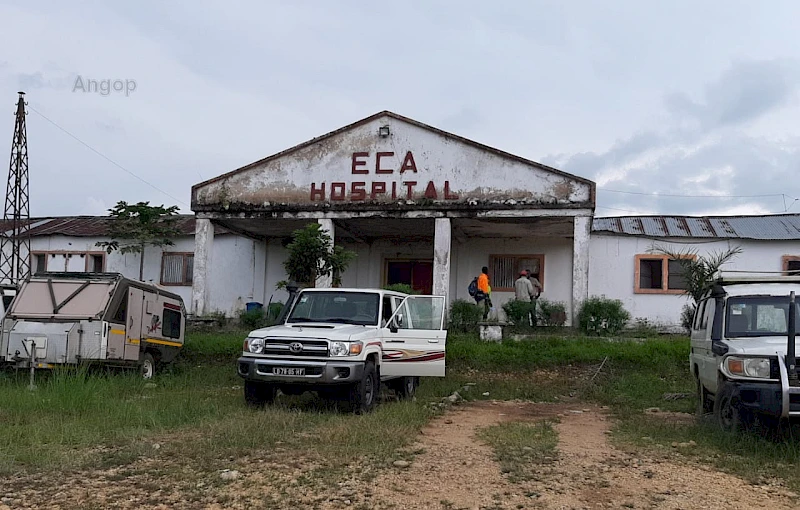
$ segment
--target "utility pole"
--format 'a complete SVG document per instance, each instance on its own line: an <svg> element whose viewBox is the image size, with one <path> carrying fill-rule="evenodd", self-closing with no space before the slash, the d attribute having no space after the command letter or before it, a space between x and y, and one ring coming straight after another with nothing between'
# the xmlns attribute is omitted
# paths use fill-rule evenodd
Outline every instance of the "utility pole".
<svg viewBox="0 0 800 510"><path fill-rule="evenodd" d="M29 223L30 219L28 173L28 157L24 92L19 92L9 170L3 222L0 258L0 283L13 285L18 287L31 272Z"/></svg>

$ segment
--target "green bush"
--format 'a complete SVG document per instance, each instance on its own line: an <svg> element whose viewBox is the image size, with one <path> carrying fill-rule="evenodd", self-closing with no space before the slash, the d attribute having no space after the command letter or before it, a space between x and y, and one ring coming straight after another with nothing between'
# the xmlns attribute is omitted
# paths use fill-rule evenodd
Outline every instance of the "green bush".
<svg viewBox="0 0 800 510"><path fill-rule="evenodd" d="M382 287L384 290L388 290L407 294L411 295L420 294L420 292L414 290L410 285L406 284L393 284Z"/></svg>
<svg viewBox="0 0 800 510"><path fill-rule="evenodd" d="M451 304L448 325L448 330L460 332L476 332L478 323L482 319L483 313L483 309L474 303L463 299L456 299Z"/></svg>
<svg viewBox="0 0 800 510"><path fill-rule="evenodd" d="M564 326L566 319L566 306L563 302L553 301L549 301L541 298L537 300L537 325L544 326Z"/></svg>
<svg viewBox="0 0 800 510"><path fill-rule="evenodd" d="M690 333L692 328L696 308L696 304L687 304L683 307L680 319L681 319L681 324L688 334Z"/></svg>
<svg viewBox="0 0 800 510"><path fill-rule="evenodd" d="M620 300L610 299L595 296L589 298L583 305L579 314L579 326L582 331L591 335L613 335L618 333L625 327L631 316L629 312L624 308L623 304Z"/></svg>
<svg viewBox="0 0 800 510"><path fill-rule="evenodd" d="M514 299L515 300L510 300L503 304L502 307L508 320L516 326L525 327L529 327L528 317L532 309L533 303L521 301Z"/></svg>
<svg viewBox="0 0 800 510"><path fill-rule="evenodd" d="M252 329L257 329L263 327L266 323L266 314L264 308L256 308L258 309L246 310L240 310L239 315L239 320L242 325Z"/></svg>

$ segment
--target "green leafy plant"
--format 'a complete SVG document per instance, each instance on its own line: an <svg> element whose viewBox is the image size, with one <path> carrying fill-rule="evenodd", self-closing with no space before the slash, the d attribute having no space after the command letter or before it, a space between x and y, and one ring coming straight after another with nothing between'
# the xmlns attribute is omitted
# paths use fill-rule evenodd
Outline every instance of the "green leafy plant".
<svg viewBox="0 0 800 510"><path fill-rule="evenodd" d="M339 246L334 246L332 238L318 223L310 223L303 228L293 231L292 240L287 246L288 256L283 264L289 280L302 285L311 286L319 277L332 276L332 282L334 286L340 286L342 275L352 260L356 257L356 253ZM287 285L287 281L280 281L277 287L282 289Z"/></svg>
<svg viewBox="0 0 800 510"><path fill-rule="evenodd" d="M483 313L483 309L474 303L463 299L456 299L451 303L448 324L448 330L458 332L476 332L478 329L478 324L482 319Z"/></svg>
<svg viewBox="0 0 800 510"><path fill-rule="evenodd" d="M687 334L691 332L692 326L694 320L694 316L696 311L696 304L693 303L689 304L685 304L682 309L681 316L680 318L682 327L686 330Z"/></svg>
<svg viewBox="0 0 800 510"><path fill-rule="evenodd" d="M584 332L591 335L613 335L619 333L626 325L631 317L629 312L624 308L623 304L620 300L610 299L594 296L584 302L578 317L580 329Z"/></svg>
<svg viewBox="0 0 800 510"><path fill-rule="evenodd" d="M393 284L384 286L383 289L407 294L412 295L416 295L421 293L413 289L411 285L399 283L397 284Z"/></svg>
<svg viewBox="0 0 800 510"><path fill-rule="evenodd" d="M239 313L239 320L243 326L245 326L251 329L257 329L266 326L266 314L264 308L257 308L250 310L241 310Z"/></svg>
<svg viewBox="0 0 800 510"><path fill-rule="evenodd" d="M537 318L537 325L544 326L564 326L566 319L566 307L565 303L557 301L551 301L541 298L537 300L537 310L536 314Z"/></svg>
<svg viewBox="0 0 800 510"><path fill-rule="evenodd" d="M530 313L534 312L533 303L516 300L510 300L502 305L503 310L508 320L518 327L530 327L529 316Z"/></svg>
<svg viewBox="0 0 800 510"><path fill-rule="evenodd" d="M109 235L112 240L108 241L97 242L96 246L104 248L109 254L114 251L118 251L123 254L130 253L140 253L139 280L143 280L144 254L146 246L162 247L175 245L171 240L181 234L176 225L178 206L152 206L147 202L139 202L135 204L129 204L124 201L119 201L114 208L109 209L109 215L112 220L109 224Z"/></svg>

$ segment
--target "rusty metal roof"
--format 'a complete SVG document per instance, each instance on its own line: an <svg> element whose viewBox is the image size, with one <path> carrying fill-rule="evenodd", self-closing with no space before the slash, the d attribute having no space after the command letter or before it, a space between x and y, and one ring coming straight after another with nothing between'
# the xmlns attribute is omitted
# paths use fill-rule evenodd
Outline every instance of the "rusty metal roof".
<svg viewBox="0 0 800 510"><path fill-rule="evenodd" d="M682 237L689 238L750 239L767 240L800 240L800 214L776 214L778 215L697 217L685 216L633 216L594 218L592 229L593 233L602 233L662 238Z"/></svg>
<svg viewBox="0 0 800 510"><path fill-rule="evenodd" d="M31 237L54 235L61 235L75 237L104 237L109 235L109 225L112 219L104 216L75 216L71 217L55 217L33 218L29 220ZM195 215L179 215L176 224L182 235L194 235L195 229ZM7 232L12 228L11 222L0 220L0 232Z"/></svg>

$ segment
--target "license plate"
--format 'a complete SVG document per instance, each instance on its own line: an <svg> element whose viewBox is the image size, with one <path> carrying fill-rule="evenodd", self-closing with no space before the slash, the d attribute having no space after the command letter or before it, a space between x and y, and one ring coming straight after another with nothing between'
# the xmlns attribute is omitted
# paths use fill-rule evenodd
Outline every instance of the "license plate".
<svg viewBox="0 0 800 510"><path fill-rule="evenodd" d="M273 375L300 376L305 376L305 368L300 368L278 367L273 367Z"/></svg>

